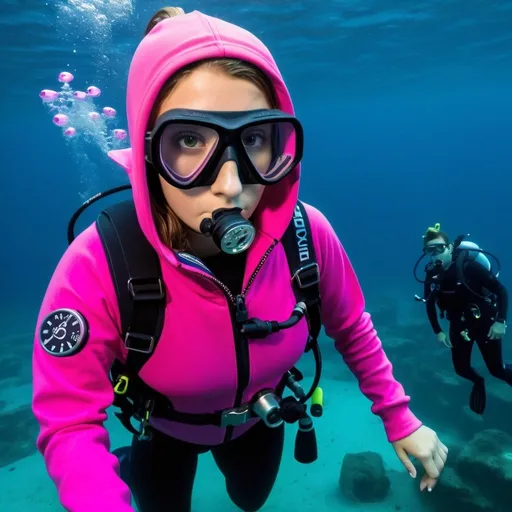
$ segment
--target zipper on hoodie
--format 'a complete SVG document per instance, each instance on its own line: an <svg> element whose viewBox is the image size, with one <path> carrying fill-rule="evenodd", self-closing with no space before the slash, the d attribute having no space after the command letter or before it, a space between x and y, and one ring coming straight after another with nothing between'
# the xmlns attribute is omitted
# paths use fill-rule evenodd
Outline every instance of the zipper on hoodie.
<svg viewBox="0 0 512 512"><path fill-rule="evenodd" d="M243 394L249 383L250 379L250 367L248 341L246 337L242 334L240 328L241 324L248 319L248 315L245 304L245 297L266 260L276 245L274 241L263 256L240 295L234 295L228 287L213 275L204 276L215 282L224 292L230 303L230 314L232 323L234 338L237 369L237 388L233 407L239 407L242 403ZM227 426L224 442L230 441L234 430L234 426Z"/></svg>

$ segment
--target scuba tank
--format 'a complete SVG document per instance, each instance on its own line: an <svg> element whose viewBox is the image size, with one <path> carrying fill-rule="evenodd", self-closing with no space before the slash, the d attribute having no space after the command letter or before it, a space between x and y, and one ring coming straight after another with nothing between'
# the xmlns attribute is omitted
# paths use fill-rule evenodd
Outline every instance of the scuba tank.
<svg viewBox="0 0 512 512"><path fill-rule="evenodd" d="M467 252L466 258L476 262L481 265L488 270L491 271L491 264L485 253L475 242L464 240L462 239L459 244L456 248L458 250L463 250ZM495 274L498 278L499 271Z"/></svg>

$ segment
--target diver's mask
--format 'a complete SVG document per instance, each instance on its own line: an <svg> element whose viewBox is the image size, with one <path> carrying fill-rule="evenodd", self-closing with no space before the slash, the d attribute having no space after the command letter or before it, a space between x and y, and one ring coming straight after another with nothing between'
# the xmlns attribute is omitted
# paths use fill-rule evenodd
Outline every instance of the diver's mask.
<svg viewBox="0 0 512 512"><path fill-rule="evenodd" d="M303 131L300 122L293 116L278 110L263 109L248 111L223 112L182 109L172 109L159 116L152 131L146 134L145 143L146 161L171 185L181 189L209 186L215 182L224 163L232 160L237 164L240 180L243 185L252 184L274 185L284 178L300 163L303 151ZM203 219L200 230L204 235L211 236L221 250L232 254L241 252L249 247L255 236L255 227L242 216L239 208L214 210L211 219Z"/></svg>
<svg viewBox="0 0 512 512"><path fill-rule="evenodd" d="M438 243L429 244L425 246L423 251L425 255L430 257L432 263L443 268L447 268L452 260L452 255L448 245L445 243L440 242Z"/></svg>

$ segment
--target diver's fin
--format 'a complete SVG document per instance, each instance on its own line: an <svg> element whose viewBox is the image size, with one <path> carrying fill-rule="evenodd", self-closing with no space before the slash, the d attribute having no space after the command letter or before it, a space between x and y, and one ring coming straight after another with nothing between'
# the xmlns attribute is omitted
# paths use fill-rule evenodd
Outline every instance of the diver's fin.
<svg viewBox="0 0 512 512"><path fill-rule="evenodd" d="M470 397L470 409L476 414L481 415L484 413L486 405L486 394L485 383L483 379L473 384L473 386Z"/></svg>

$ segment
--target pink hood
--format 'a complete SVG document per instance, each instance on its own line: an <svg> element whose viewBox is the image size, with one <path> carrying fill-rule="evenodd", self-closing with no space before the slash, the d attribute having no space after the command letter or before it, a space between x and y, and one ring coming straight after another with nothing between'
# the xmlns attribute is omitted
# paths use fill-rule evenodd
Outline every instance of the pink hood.
<svg viewBox="0 0 512 512"><path fill-rule="evenodd" d="M159 254L172 264L177 265L176 255L160 241L152 217L146 175L144 138L151 111L159 92L171 76L188 64L209 58L235 58L254 64L270 78L275 89L279 108L286 113L294 114L291 98L277 66L270 52L262 42L248 31L224 21L194 11L188 14L165 20L157 24L139 45L133 57L129 73L127 89L127 106L128 128L132 147L124 150L110 151L109 156L127 171L133 188L133 196L140 225L146 237ZM291 220L298 195L300 165L287 178L278 184L267 188L253 220L260 235L264 233L274 239L280 239Z"/></svg>

